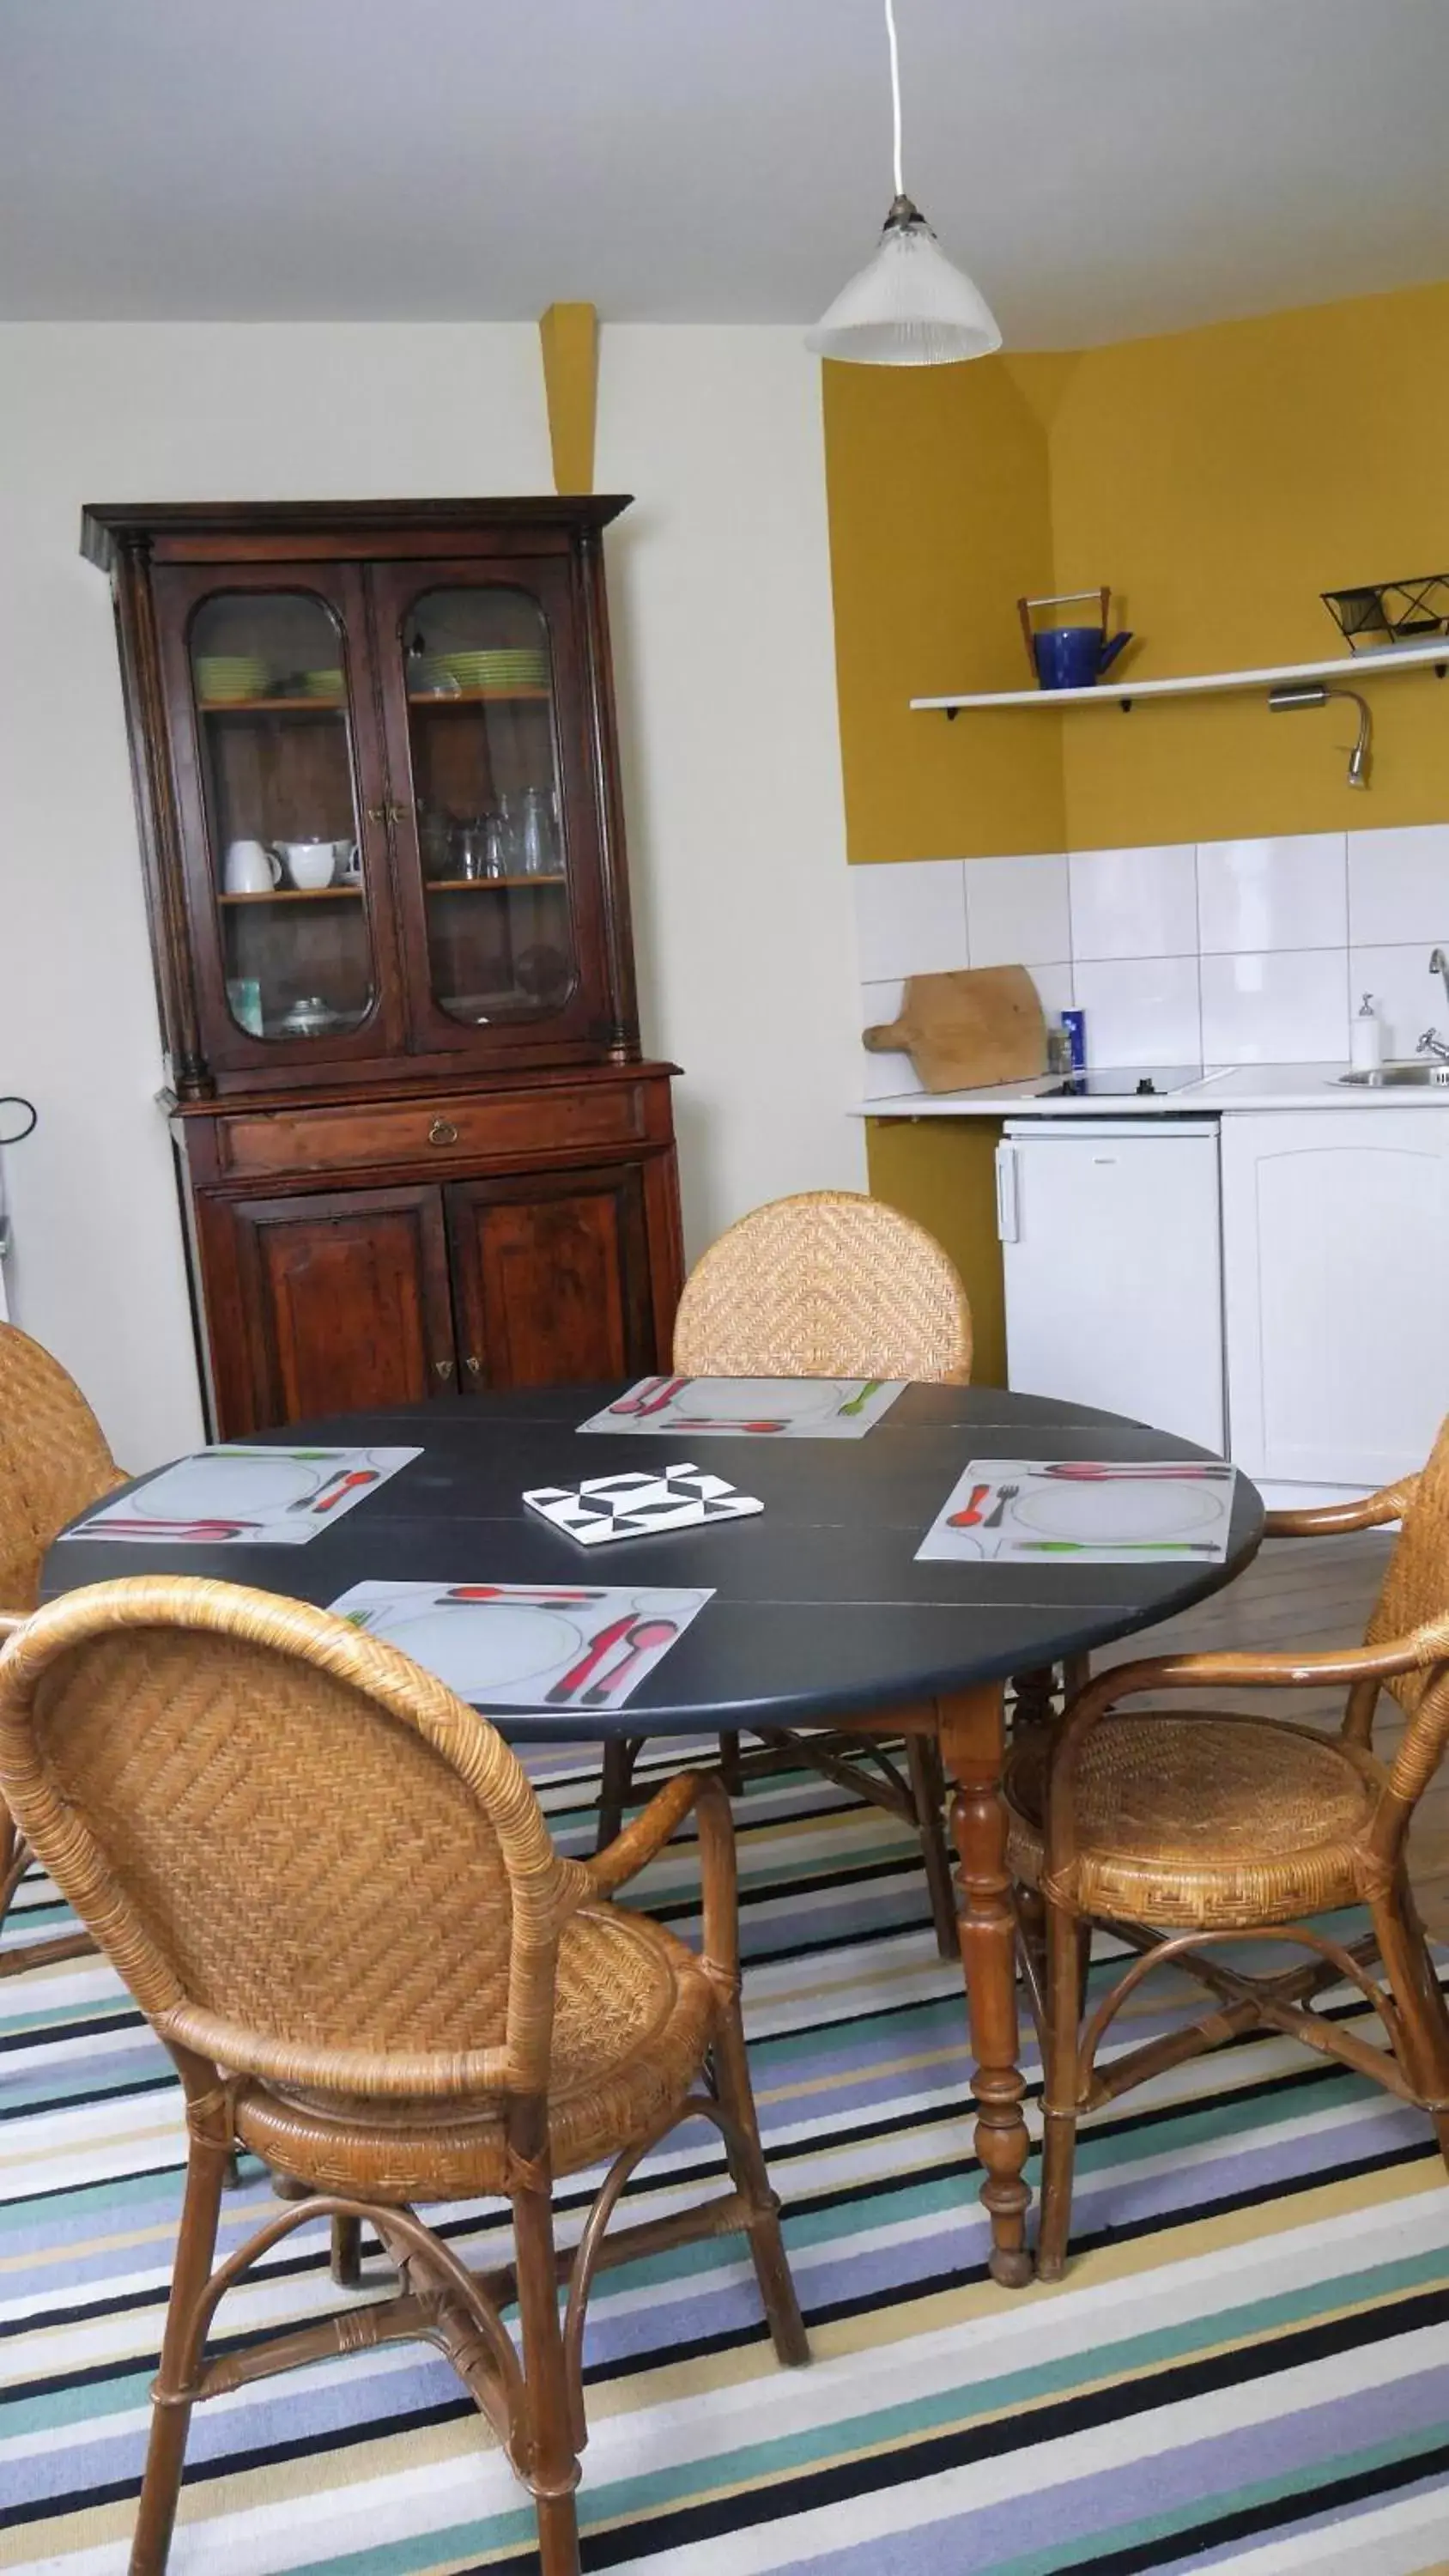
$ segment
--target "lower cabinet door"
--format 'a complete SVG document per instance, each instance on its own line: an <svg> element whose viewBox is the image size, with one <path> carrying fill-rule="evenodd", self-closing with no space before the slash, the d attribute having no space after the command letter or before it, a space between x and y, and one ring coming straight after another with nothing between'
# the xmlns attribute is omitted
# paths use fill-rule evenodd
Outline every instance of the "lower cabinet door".
<svg viewBox="0 0 1449 2576"><path fill-rule="evenodd" d="M238 1305L228 1330L218 1333L228 1299L217 1300L215 1281L208 1284L219 1431L223 1437L324 1414L369 1409L453 1392L456 1375L442 1191L432 1185L336 1191L213 1204L203 1229L203 1243L222 1226L229 1240L216 1245Z"/></svg>
<svg viewBox="0 0 1449 2576"><path fill-rule="evenodd" d="M597 1382L656 1365L643 1171L630 1165L454 1183L446 1187L462 1386L475 1388Z"/></svg>
<svg viewBox="0 0 1449 2576"><path fill-rule="evenodd" d="M1375 1103L1347 1108L1223 1116L1222 1141L1225 1309L1232 1455L1250 1476L1352 1489L1381 1485L1423 1464L1449 1405L1449 1109L1427 1104L1406 1108Z"/></svg>

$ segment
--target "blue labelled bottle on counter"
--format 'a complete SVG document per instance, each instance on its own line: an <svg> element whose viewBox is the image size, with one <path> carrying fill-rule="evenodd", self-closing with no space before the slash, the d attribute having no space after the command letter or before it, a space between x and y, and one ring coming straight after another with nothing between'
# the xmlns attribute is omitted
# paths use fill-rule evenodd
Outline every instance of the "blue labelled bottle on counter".
<svg viewBox="0 0 1449 2576"><path fill-rule="evenodd" d="M1061 1026L1067 1037L1072 1071L1079 1071L1085 1068L1087 1058L1086 1051L1085 1012L1080 1009L1067 1009L1060 1014Z"/></svg>

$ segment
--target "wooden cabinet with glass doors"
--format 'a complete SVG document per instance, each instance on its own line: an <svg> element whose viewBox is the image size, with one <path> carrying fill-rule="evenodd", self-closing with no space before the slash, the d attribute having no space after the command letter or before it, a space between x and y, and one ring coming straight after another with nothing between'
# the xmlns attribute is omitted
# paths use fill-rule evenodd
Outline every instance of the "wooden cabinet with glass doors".
<svg viewBox="0 0 1449 2576"><path fill-rule="evenodd" d="M113 581L159 1002L212 1427L224 1438L321 1412L533 1382L580 1382L666 1362L681 1265L669 1067L640 1060L600 541L622 499L90 508L83 548Z"/></svg>

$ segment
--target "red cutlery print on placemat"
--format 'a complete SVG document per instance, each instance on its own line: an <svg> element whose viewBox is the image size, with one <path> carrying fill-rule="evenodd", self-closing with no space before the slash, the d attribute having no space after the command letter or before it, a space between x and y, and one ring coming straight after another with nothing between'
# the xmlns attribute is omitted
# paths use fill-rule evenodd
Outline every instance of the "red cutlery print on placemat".
<svg viewBox="0 0 1449 2576"><path fill-rule="evenodd" d="M460 1585L450 1587L443 1597L445 1603L472 1604L514 1601L532 1605L577 1605L605 1598L604 1591L563 1587L507 1585Z"/></svg>
<svg viewBox="0 0 1449 2576"><path fill-rule="evenodd" d="M656 1648L667 1644L677 1633L676 1622L664 1619L645 1619L631 1625L625 1643L625 1650L620 1660L581 1694L579 1705L591 1707L602 1705L620 1692L621 1687Z"/></svg>
<svg viewBox="0 0 1449 2576"><path fill-rule="evenodd" d="M1030 1470L1033 1475L1076 1481L1160 1480L1225 1481L1233 1472L1228 1464L1204 1463L1163 1464L1136 1466L1061 1462Z"/></svg>
<svg viewBox="0 0 1449 2576"><path fill-rule="evenodd" d="M979 1525L983 1521L982 1504L993 1489L989 1481L975 1485L965 1507L949 1516L948 1527L963 1528Z"/></svg>
<svg viewBox="0 0 1449 2576"><path fill-rule="evenodd" d="M683 1376L671 1379L646 1381L636 1393L616 1402L607 1409L612 1415L642 1416L662 1410L691 1381Z"/></svg>
<svg viewBox="0 0 1449 2576"><path fill-rule="evenodd" d="M635 1623L635 1613L631 1611L602 1628L580 1660L545 1693L546 1704L559 1705L568 1703L588 1680L610 1650L625 1638Z"/></svg>
<svg viewBox="0 0 1449 2576"><path fill-rule="evenodd" d="M319 1514L331 1510L355 1489L379 1480L378 1470L340 1470L326 1481L318 1493L289 1506L291 1512L303 1511Z"/></svg>

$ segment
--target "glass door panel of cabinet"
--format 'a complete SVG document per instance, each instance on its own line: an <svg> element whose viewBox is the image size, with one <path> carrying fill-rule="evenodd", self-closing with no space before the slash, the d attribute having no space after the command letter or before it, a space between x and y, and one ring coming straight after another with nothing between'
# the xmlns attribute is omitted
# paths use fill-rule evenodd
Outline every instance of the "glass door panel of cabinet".
<svg viewBox="0 0 1449 2576"><path fill-rule="evenodd" d="M431 990L437 1006L456 1022L479 1027L547 1019L563 1009L577 985L560 795L553 665L548 624L537 598L520 587L482 584L431 589L413 600L402 627L413 794L423 884Z"/></svg>
<svg viewBox="0 0 1449 2576"><path fill-rule="evenodd" d="M332 608L314 593L238 590L210 595L198 608L190 626L189 650L228 1011L236 1027L263 1040L324 1040L358 1028L373 1009L376 987L372 937L361 864L342 626Z"/></svg>

